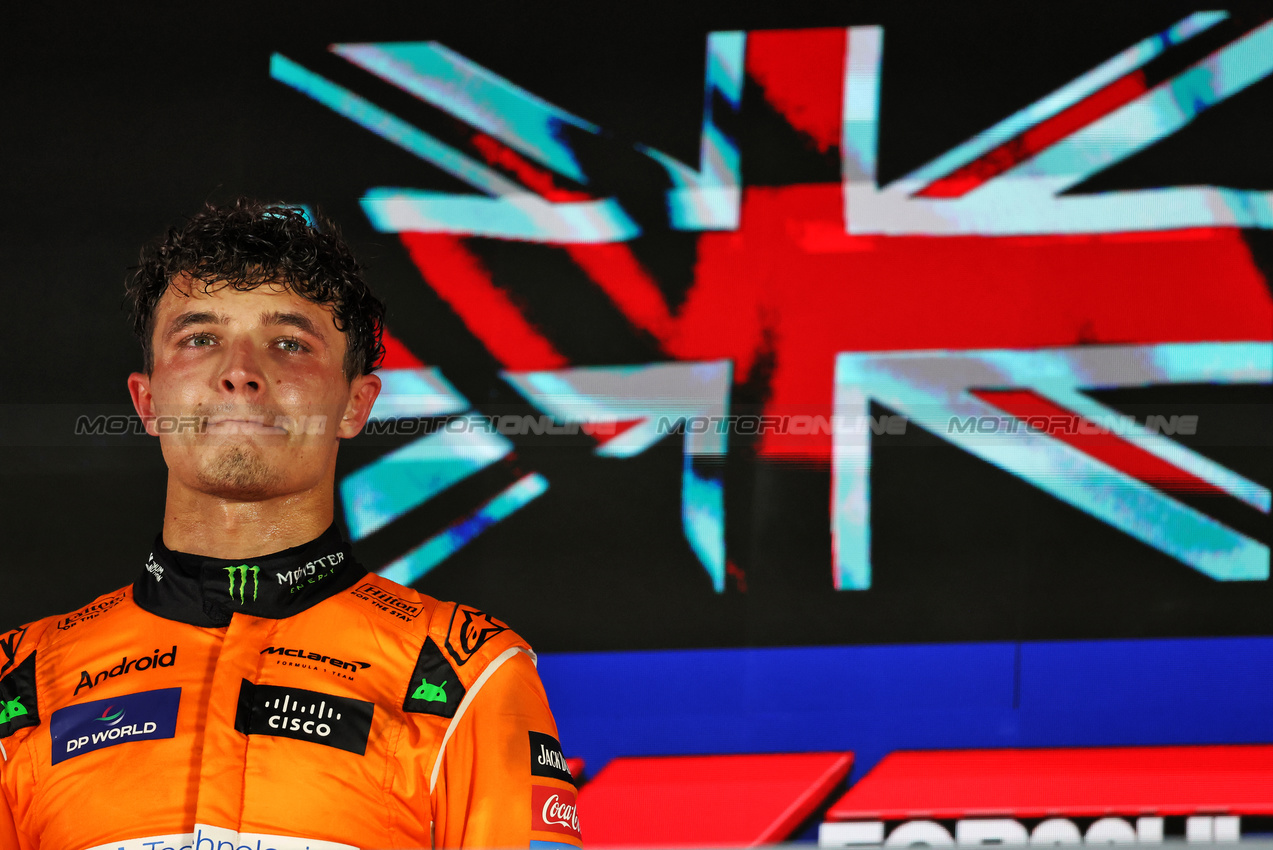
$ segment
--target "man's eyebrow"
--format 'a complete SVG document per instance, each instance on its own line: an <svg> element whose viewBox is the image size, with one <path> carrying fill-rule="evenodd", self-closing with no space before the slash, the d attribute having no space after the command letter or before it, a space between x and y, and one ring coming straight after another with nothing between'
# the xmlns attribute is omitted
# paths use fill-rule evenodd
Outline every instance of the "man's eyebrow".
<svg viewBox="0 0 1273 850"><path fill-rule="evenodd" d="M165 332L165 338L170 337L193 325L208 324L224 324L228 321L225 316L208 311L188 311L177 316L169 323Z"/></svg>
<svg viewBox="0 0 1273 850"><path fill-rule="evenodd" d="M294 327L316 338L325 344L326 340L316 324L308 317L300 313L273 311L262 314L261 319L262 325L282 325Z"/></svg>

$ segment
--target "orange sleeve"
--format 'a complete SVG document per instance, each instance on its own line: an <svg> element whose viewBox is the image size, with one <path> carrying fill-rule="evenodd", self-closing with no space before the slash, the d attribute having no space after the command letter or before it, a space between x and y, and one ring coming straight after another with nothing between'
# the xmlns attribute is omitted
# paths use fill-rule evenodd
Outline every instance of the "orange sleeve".
<svg viewBox="0 0 1273 850"><path fill-rule="evenodd" d="M557 730L530 652L511 647L494 660L468 693L449 730L432 795L435 846L442 848L534 848L538 850L570 850L581 847L575 803L576 794L557 742Z"/></svg>
<svg viewBox="0 0 1273 850"><path fill-rule="evenodd" d="M23 847L19 839L7 793L0 787L0 850L18 850Z"/></svg>
<svg viewBox="0 0 1273 850"><path fill-rule="evenodd" d="M0 747L2 751L0 765L0 850L30 850L36 838L32 836L23 837L16 826L30 802L34 775L30 764L31 754L28 739L39 724L40 712L36 682L35 648L41 637L43 621L18 628L0 637L0 670L4 675L0 679Z"/></svg>

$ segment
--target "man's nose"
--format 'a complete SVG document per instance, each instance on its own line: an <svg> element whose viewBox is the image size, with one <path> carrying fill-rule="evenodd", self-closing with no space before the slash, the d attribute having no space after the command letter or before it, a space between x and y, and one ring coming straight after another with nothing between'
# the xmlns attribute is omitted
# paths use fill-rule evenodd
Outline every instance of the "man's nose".
<svg viewBox="0 0 1273 850"><path fill-rule="evenodd" d="M260 392L266 382L260 366L255 348L249 340L230 345L220 377L220 388L227 393L254 395Z"/></svg>

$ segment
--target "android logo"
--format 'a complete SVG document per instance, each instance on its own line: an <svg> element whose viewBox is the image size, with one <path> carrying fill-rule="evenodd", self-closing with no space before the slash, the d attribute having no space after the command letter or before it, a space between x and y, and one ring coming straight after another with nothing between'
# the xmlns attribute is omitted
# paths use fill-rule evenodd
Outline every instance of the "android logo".
<svg viewBox="0 0 1273 850"><path fill-rule="evenodd" d="M422 679L420 684L412 695L412 698L427 701L432 701L446 703L447 697L444 688L447 683L445 680L439 685L433 685L427 682L427 679Z"/></svg>
<svg viewBox="0 0 1273 850"><path fill-rule="evenodd" d="M0 700L0 724L5 723L17 717L28 714L27 710L20 702L20 697L7 702Z"/></svg>

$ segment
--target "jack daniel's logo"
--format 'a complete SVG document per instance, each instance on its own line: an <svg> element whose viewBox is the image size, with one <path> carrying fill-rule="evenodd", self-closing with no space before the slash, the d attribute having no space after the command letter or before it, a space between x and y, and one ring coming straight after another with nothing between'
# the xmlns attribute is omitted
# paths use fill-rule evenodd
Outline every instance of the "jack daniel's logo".
<svg viewBox="0 0 1273 850"><path fill-rule="evenodd" d="M552 736L530 730L529 735L531 758L531 771L532 775L554 778L573 784L575 780L571 774L559 742Z"/></svg>

